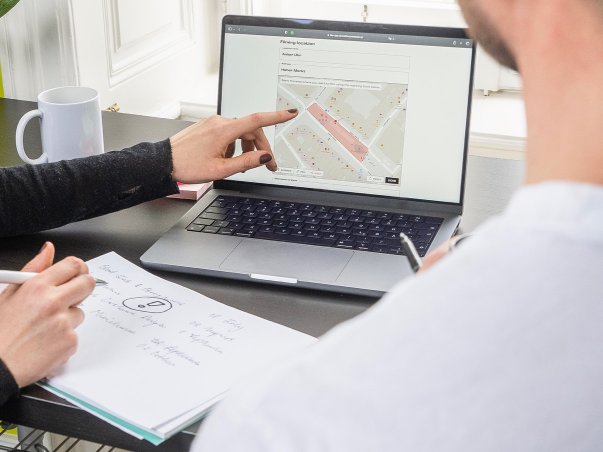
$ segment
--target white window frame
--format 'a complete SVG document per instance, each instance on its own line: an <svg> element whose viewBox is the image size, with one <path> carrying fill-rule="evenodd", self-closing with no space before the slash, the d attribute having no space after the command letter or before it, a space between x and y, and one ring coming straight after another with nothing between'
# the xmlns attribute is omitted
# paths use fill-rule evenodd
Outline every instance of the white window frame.
<svg viewBox="0 0 603 452"><path fill-rule="evenodd" d="M334 18L333 14L329 15L329 11L337 11L337 17L346 20L383 22L388 21L413 24L455 26L466 27L456 0L321 0L321 10L312 9L309 5L319 3L315 2L292 0L220 0L224 13L251 15L282 15L283 4L289 4L289 10L293 4L297 13L304 11L306 4L307 12L303 16L317 18ZM476 68L475 89L483 90L485 94L506 90L521 91L521 81L517 73L501 66L479 48ZM379 12L371 18L374 9Z"/></svg>

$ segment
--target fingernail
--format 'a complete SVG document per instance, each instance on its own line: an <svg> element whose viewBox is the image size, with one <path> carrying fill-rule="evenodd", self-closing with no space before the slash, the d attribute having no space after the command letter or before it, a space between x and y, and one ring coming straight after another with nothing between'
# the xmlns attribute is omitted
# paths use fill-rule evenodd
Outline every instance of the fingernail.
<svg viewBox="0 0 603 452"><path fill-rule="evenodd" d="M265 164L271 161L272 160L272 156L268 154L265 154L260 157L260 162L261 164Z"/></svg>
<svg viewBox="0 0 603 452"><path fill-rule="evenodd" d="M39 254L40 254L47 248L48 244L48 242L47 243L46 241L40 249L38 253Z"/></svg>
<svg viewBox="0 0 603 452"><path fill-rule="evenodd" d="M298 109L297 108L293 108L286 111L290 112L289 113L293 114L298 112Z"/></svg>

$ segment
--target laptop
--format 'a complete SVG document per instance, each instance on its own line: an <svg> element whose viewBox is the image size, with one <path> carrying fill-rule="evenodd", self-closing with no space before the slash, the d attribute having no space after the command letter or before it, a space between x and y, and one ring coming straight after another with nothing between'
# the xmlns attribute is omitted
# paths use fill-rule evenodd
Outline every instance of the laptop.
<svg viewBox="0 0 603 452"><path fill-rule="evenodd" d="M279 168L273 173L262 167L221 180L140 258L143 265L150 268L365 295L381 295L412 271L399 241L401 231L410 237L422 256L449 239L458 227L462 215L475 51L475 42L461 29L242 16L227 16L223 19L218 112L226 117L240 117L254 112L298 108L299 116L287 123L265 129Z"/></svg>

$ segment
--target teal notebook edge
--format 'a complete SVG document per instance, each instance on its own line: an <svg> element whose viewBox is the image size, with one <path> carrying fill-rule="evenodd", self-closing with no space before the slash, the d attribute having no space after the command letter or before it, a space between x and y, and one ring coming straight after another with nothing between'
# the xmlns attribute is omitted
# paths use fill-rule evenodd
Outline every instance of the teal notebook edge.
<svg viewBox="0 0 603 452"><path fill-rule="evenodd" d="M122 419L103 410L91 404L69 394L46 383L37 383L42 387L56 393L67 400L79 405L92 412L97 416L109 422L120 426L126 430L128 430L137 436L141 437L156 446L163 442L168 438L162 438L136 426L127 422Z"/></svg>
<svg viewBox="0 0 603 452"><path fill-rule="evenodd" d="M201 420L208 415L208 410L187 421L177 428L170 436L163 438L148 431L132 424L93 405L69 394L47 383L38 382L38 385L58 395L71 402L84 408L100 418L114 425L118 425L128 432L137 437L141 437L156 446L161 444L175 434Z"/></svg>

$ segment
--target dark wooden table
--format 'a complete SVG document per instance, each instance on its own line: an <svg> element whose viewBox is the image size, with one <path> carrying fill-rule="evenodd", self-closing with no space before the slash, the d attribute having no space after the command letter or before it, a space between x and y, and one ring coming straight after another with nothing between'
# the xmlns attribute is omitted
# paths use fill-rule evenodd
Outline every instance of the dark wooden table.
<svg viewBox="0 0 603 452"><path fill-rule="evenodd" d="M0 239L0 269L19 269L36 253L44 241L53 241L57 248L57 260L72 254L86 260L114 250L133 263L139 264L139 257L193 205L191 201L168 199L160 199L102 217L76 223L53 230L21 237ZM373 298L363 297L199 276L153 271L157 275L187 287L228 305L315 336L322 335L332 327L361 313L378 300ZM32 386L23 390L20 398L0 408L0 419L14 423L125 449L140 451L152 450L171 451L187 451L198 425L193 426L157 447L136 439L40 388ZM471 231L488 217L501 211L523 178L523 162L479 157L469 157L467 174L466 207L461 227L464 232ZM116 113L103 112L105 149L119 149L143 141L160 141L186 126L188 122ZM35 103L0 98L0 167L22 164L16 152L14 134L18 120L27 111L36 107ZM33 121L25 134L25 146L33 157L40 146L39 130Z"/></svg>

